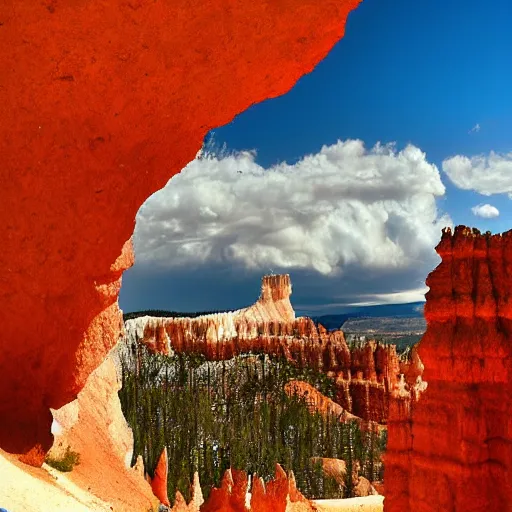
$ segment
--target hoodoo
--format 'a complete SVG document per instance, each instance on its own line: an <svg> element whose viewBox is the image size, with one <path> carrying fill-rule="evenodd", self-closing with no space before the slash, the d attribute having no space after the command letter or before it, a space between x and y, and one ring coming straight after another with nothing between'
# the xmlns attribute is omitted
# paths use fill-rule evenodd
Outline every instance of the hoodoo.
<svg viewBox="0 0 512 512"><path fill-rule="evenodd" d="M512 282L512 231L499 235L483 235L476 231L459 225L453 234L450 229L446 229L436 249L443 261L428 277L426 283L430 287L425 308L427 330L419 345L419 354L425 366L424 377L428 382L428 389L417 402L396 402L391 409L388 427L388 445L385 462L386 512L412 511L425 512L443 512L493 510L512 511L512 492L509 474L512 466L512 435L510 431L510 421L512 410L511 390Z"/></svg>
<svg viewBox="0 0 512 512"><path fill-rule="evenodd" d="M298 366L314 368L326 373L335 380L337 390L336 405L347 413L347 418L356 416L364 420L383 424L387 422L390 402L396 394L401 394L402 399L408 399L421 380L422 370L421 363L416 353L408 365L401 365L394 345L384 345L371 341L350 350L341 330L328 332L320 325L316 326L312 319L307 317L296 317L290 301L291 283L289 275L263 276L260 298L251 306L231 312L202 315L193 318L181 317L159 317L143 316L127 320L124 339L118 348L128 357L138 353L137 347L144 344L152 353L198 353L210 360L226 360L238 355L250 352L285 358ZM400 385L400 375L404 370L407 375Z"/></svg>
<svg viewBox="0 0 512 512"><path fill-rule="evenodd" d="M2 186L1 223L2 238L0 291L2 332L0 406L0 447L13 453L43 453L52 445L50 408L57 409L76 398L90 373L99 366L120 335L121 319L117 301L122 272L133 263L130 240L138 207L195 156L208 130L226 123L252 104L287 92L303 74L310 72L343 35L347 16L361 0L208 1L188 0L121 0L61 1L3 0L0 6L0 144Z"/></svg>

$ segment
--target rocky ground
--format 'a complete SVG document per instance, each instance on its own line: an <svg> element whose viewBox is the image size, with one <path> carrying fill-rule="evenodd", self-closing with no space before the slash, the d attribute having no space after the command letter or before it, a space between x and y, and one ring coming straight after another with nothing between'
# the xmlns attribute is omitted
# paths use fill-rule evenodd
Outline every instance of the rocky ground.
<svg viewBox="0 0 512 512"><path fill-rule="evenodd" d="M384 497L379 495L376 496L373 496L354 498L335 500L318 500L313 502L317 507L319 512L383 512L383 505Z"/></svg>

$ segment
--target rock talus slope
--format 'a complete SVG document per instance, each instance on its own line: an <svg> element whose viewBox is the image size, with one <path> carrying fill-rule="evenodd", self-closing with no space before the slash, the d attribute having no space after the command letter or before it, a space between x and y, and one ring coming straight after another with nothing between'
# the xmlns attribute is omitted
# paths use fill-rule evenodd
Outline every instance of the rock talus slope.
<svg viewBox="0 0 512 512"><path fill-rule="evenodd" d="M443 512L512 511L512 494L510 472L512 465L511 395L512 277L512 231L499 235L484 235L459 225L453 233L448 229L443 232L442 240L436 249L443 261L428 277L426 282L430 289L426 296L425 314L428 328L418 347L419 354L425 366L424 377L430 383L418 402L394 402L390 413L385 470L386 499L385 512Z"/></svg>
<svg viewBox="0 0 512 512"><path fill-rule="evenodd" d="M229 0L225 2L190 0L119 0L61 1L3 0L0 6L0 142L2 194L0 230L4 244L0 256L0 285L2 336L0 373L7 384L0 387L0 447L12 453L25 453L37 446L44 452L52 445L50 408L57 409L76 398L90 373L99 366L118 338L121 323L117 300L122 271L130 265L129 248L123 249L133 232L135 215L143 202L195 157L208 130L232 121L233 117L254 103L286 93L302 75L311 71L343 35L347 16L361 0Z"/></svg>

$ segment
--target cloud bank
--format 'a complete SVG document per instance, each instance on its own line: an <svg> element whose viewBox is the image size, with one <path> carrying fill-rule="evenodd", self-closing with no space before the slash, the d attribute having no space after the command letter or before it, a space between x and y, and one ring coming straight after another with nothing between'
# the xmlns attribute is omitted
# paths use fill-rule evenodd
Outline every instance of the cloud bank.
<svg viewBox="0 0 512 512"><path fill-rule="evenodd" d="M497 208L489 204L481 204L471 208L474 215L480 217L489 219L498 217L500 213Z"/></svg>
<svg viewBox="0 0 512 512"><path fill-rule="evenodd" d="M443 170L452 182L458 187L465 190L473 190L483 195L488 196L495 194L506 193L512 197L512 152L505 154L501 154L491 151L488 156L482 155L476 156L469 158L465 156L459 155L444 160L442 166Z"/></svg>
<svg viewBox="0 0 512 512"><path fill-rule="evenodd" d="M445 189L436 166L428 162L424 153L412 144L399 151L391 144L366 149L361 140L345 140L322 148L317 154L309 155L293 165L281 164L265 169L255 162L255 152L241 152L229 155L202 157L193 161L161 190L149 198L138 213L134 239L137 264L147 264L173 270L204 266L233 266L255 272L303 270L325 277L350 277L356 287L358 273L365 272L377 279L384 274L394 274L394 293L420 289L426 273L438 260L433 248L438 242L441 228L452 223L448 216L440 214L436 206L436 198L444 195Z"/></svg>

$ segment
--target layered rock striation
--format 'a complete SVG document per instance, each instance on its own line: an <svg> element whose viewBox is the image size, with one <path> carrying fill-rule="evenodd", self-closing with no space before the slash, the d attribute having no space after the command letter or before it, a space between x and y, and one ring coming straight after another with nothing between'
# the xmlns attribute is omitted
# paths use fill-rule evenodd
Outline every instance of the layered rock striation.
<svg viewBox="0 0 512 512"><path fill-rule="evenodd" d="M512 466L511 396L512 306L512 231L499 235L483 235L476 230L458 226L453 233L450 229L444 230L441 241L436 249L443 261L428 277L426 283L430 287L425 308L427 330L418 347L418 352L425 366L424 376L428 383L428 388L418 401L396 400L391 407L385 470L386 495L385 512L481 511L486 510L512 511L510 470Z"/></svg>
<svg viewBox="0 0 512 512"><path fill-rule="evenodd" d="M320 324L318 328L311 319L306 317L297 318L290 302L291 284L289 275L263 276L260 297L254 305L233 312L212 314L190 318L167 318L146 316L127 320L125 325L126 333L123 345L129 354L136 353L138 344L142 343L153 352L167 354L184 352L201 354L212 360L226 360L238 355L250 352L285 358L300 366L312 367L326 373L336 382L336 403L351 416L356 416L366 421L386 423L392 394L400 389L407 394L408 385L416 382L416 374L413 369L407 370L413 381L400 380L401 368L395 346L382 345L371 341L349 349L342 331L327 332Z"/></svg>
<svg viewBox="0 0 512 512"><path fill-rule="evenodd" d="M312 320L306 317L296 318L290 302L291 286L289 275L263 276L260 297L254 305L233 312L204 315L193 318L180 318L142 317L128 320L125 325L127 342L132 345L139 341L143 342L151 351L167 354L175 352L198 353L212 360L224 360L247 352L264 353L274 356L284 357L297 363L323 369L327 371L350 366L350 353L342 332L329 333L321 327L317 328Z"/></svg>

